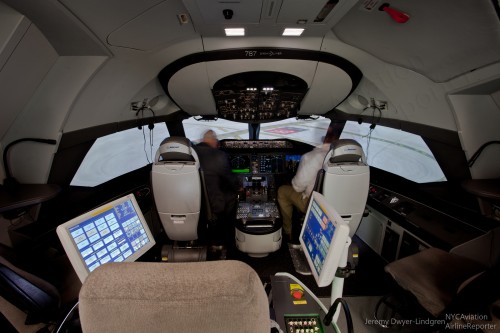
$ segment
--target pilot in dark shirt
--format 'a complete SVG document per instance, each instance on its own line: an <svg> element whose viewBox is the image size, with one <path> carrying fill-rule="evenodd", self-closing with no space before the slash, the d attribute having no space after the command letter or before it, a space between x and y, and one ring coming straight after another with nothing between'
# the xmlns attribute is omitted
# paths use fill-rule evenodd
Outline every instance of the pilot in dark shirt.
<svg viewBox="0 0 500 333"><path fill-rule="evenodd" d="M201 167L204 173L209 200L212 210L219 220L231 219L235 217L235 213L237 198L237 178L231 172L228 156L222 151L218 150L218 141L216 133L212 130L208 130L203 136L202 142L194 147L198 155Z"/></svg>

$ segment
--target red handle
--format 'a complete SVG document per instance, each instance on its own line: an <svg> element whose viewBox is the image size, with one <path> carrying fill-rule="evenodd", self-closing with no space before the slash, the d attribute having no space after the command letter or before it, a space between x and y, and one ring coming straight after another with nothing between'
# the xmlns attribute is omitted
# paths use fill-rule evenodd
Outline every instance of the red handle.
<svg viewBox="0 0 500 333"><path fill-rule="evenodd" d="M405 23L409 20L410 16L407 14L403 12L390 7L389 4L383 4L379 9L384 11L390 15L392 19L398 23Z"/></svg>

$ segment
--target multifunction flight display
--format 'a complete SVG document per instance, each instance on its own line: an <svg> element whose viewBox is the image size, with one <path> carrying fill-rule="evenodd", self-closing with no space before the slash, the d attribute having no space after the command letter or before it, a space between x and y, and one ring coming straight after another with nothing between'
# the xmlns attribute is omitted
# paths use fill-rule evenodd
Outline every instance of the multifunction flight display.
<svg viewBox="0 0 500 333"><path fill-rule="evenodd" d="M271 174L295 173L299 163L301 155L290 155L270 153L271 154L234 154L230 155L230 160L231 168L233 173Z"/></svg>

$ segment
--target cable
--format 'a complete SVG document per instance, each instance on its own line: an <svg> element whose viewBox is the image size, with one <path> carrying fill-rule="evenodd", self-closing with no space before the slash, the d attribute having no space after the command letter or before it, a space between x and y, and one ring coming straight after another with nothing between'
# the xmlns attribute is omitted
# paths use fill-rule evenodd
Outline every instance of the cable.
<svg viewBox="0 0 500 333"><path fill-rule="evenodd" d="M361 137L366 138L367 138L366 159L366 163L368 164L369 153L369 149L371 141L371 136L373 131L378 123L380 122L382 115L381 109L378 107L376 105L373 98L372 97L370 105L366 106L361 114L366 110L369 108L372 108L372 121L373 121L369 128L370 128L368 134L364 136ZM375 113L376 109L379 113L378 117L375 121Z"/></svg>
<svg viewBox="0 0 500 333"><path fill-rule="evenodd" d="M153 159L153 153L154 137L154 127L152 128L150 128L150 151L151 161L154 162Z"/></svg>
<svg viewBox="0 0 500 333"><path fill-rule="evenodd" d="M468 162L468 166L471 167L473 166L477 159L481 154L486 147L493 144L500 144L500 141L489 141L482 145L472 156Z"/></svg>
<svg viewBox="0 0 500 333"><path fill-rule="evenodd" d="M333 317L340 302L341 306L342 305L346 319L347 329L348 333L352 333L353 331L353 325L352 318L349 307L347 303L344 299L340 298L337 298L331 306L328 312L324 318L322 323L326 326L328 326L332 323Z"/></svg>
<svg viewBox="0 0 500 333"><path fill-rule="evenodd" d="M148 164L153 162L153 157L154 135L154 130L155 112L149 107L145 105L137 109L136 116L139 117L139 113L141 113L141 124L137 128L142 129L144 142L143 143L143 149L145 153ZM149 131L150 129L149 136L149 141L150 151L151 161L150 161L146 147L147 143L145 132L145 129L143 125L144 113L144 111L150 111L152 114L153 121L148 126Z"/></svg>
<svg viewBox="0 0 500 333"><path fill-rule="evenodd" d="M373 131L375 127L374 125L373 128L371 124L369 131L366 135L362 136L362 138L367 138L366 156L366 162L368 165L369 151L371 140L371 136Z"/></svg>
<svg viewBox="0 0 500 333"><path fill-rule="evenodd" d="M143 139L143 149L145 153L145 154L148 164L151 163L149 159L148 154L146 149L147 139L146 141L145 131L144 127L142 127Z"/></svg>
<svg viewBox="0 0 500 333"><path fill-rule="evenodd" d="M57 330L55 333L59 333L62 328L64 325L64 324L68 318L73 312L76 307L78 306L79 302L75 302L77 303L70 309L65 317L62 321Z"/></svg>

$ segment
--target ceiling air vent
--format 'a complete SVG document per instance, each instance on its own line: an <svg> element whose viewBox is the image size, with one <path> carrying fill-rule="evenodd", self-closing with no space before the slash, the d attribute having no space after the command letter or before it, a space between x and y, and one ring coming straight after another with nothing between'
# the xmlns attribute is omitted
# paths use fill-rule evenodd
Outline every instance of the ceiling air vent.
<svg viewBox="0 0 500 333"><path fill-rule="evenodd" d="M268 1L264 1L262 11L262 18L266 20L272 19L275 15L275 11L276 11L280 4L278 0L266 0Z"/></svg>
<svg viewBox="0 0 500 333"><path fill-rule="evenodd" d="M315 23L319 23L324 21L325 19L330 13L337 4L338 4L339 0L329 0L320 11L314 20Z"/></svg>

